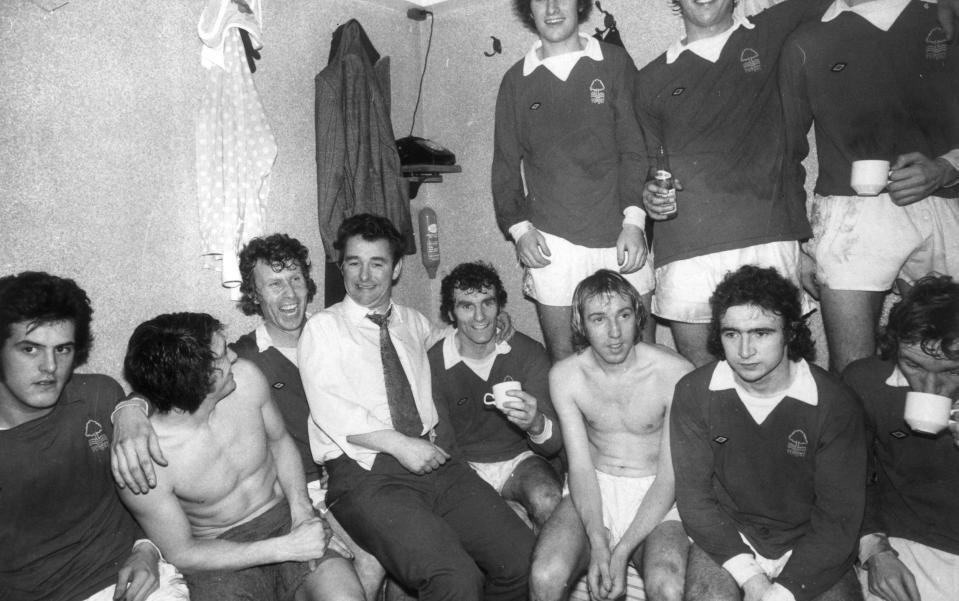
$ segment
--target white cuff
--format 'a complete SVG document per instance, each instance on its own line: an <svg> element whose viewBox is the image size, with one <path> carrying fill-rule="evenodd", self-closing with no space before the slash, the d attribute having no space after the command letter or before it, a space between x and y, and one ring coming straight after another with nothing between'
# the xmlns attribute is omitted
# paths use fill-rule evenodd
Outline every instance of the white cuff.
<svg viewBox="0 0 959 601"><path fill-rule="evenodd" d="M518 242L522 236L536 228L529 220L525 220L511 226L508 230L511 238L513 239L514 243Z"/></svg>
<svg viewBox="0 0 959 601"><path fill-rule="evenodd" d="M953 169L959 172L959 149L953 149L939 157L951 165ZM958 176L945 183L945 187L952 187L959 183L959 176Z"/></svg>
<svg viewBox="0 0 959 601"><path fill-rule="evenodd" d="M542 444L548 441L552 437L553 425L549 417L543 414L544 422L544 426L542 432L537 435L532 435L528 434L530 441L535 444Z"/></svg>
<svg viewBox="0 0 959 601"><path fill-rule="evenodd" d="M755 576L761 574L765 575L765 572L752 554L746 553L742 553L727 560L722 566L734 579L740 588L750 579Z"/></svg>
<svg viewBox="0 0 959 601"><path fill-rule="evenodd" d="M111 413L110 418L111 425L115 423L115 417L116 413L128 407L135 407L140 409L149 418L149 404L145 399L138 397L134 397L119 402Z"/></svg>
<svg viewBox="0 0 959 601"><path fill-rule="evenodd" d="M165 561L161 552L157 546L150 539L144 538L135 541L132 546L132 551L136 551L137 546L142 544L146 544L153 548L156 552L158 556L160 561Z"/></svg>
<svg viewBox="0 0 959 601"><path fill-rule="evenodd" d="M642 231L645 228L646 214L644 210L637 206L628 206L623 211L624 218L622 224L623 226L630 225L638 226Z"/></svg>

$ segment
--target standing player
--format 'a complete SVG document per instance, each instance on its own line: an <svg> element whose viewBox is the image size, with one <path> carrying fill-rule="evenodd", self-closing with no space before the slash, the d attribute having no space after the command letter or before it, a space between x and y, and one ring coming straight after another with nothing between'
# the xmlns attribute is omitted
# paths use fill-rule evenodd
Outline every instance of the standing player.
<svg viewBox="0 0 959 601"><path fill-rule="evenodd" d="M514 0L514 11L526 27L540 36L528 54L504 75L497 98L492 183L497 220L501 229L513 239L518 259L526 268L526 292L536 300L538 314L548 349L554 362L573 353L570 326L572 292L581 279L601 268L617 269L642 293L646 307L653 287L652 271L647 258L641 195L646 172L641 132L632 111L635 65L624 50L579 33L578 25L587 19L593 3L588 0ZM652 340L650 322L647 337Z"/></svg>

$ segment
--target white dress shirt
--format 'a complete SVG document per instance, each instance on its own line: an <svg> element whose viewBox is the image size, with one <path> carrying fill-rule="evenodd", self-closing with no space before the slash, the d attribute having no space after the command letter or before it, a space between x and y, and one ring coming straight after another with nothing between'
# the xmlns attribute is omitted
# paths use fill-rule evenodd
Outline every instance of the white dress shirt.
<svg viewBox="0 0 959 601"><path fill-rule="evenodd" d="M371 312L348 297L341 302L311 317L306 324L298 343L298 364L312 415L308 427L312 453L315 461L321 463L345 454L369 470L378 452L346 441L348 436L393 429L383 373L379 339L379 327L365 316ZM389 327L390 335L410 384L425 434L436 426L438 418L432 395L430 370L426 352L430 345L442 335L442 331L435 331L428 320L416 310L393 304ZM324 440L323 432L333 441Z"/></svg>

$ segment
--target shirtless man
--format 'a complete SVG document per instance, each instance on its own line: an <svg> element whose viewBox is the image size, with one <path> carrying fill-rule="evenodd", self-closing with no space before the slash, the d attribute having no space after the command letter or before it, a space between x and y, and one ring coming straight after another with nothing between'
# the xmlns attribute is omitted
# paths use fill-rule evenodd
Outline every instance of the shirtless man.
<svg viewBox="0 0 959 601"><path fill-rule="evenodd" d="M316 516L307 494L300 458L270 394L265 378L251 363L240 361L228 347L219 322L210 315L183 313L160 316L137 327L130 340L125 361L125 376L137 392L151 399L157 411L150 419L169 464L156 470L156 488L143 496L121 488L122 500L168 559L185 573L193 601L239 598L241 594L276 600L363 599L363 592L349 561L327 547L330 532L324 521Z"/></svg>
<svg viewBox="0 0 959 601"><path fill-rule="evenodd" d="M617 273L602 269L581 282L574 293L572 323L577 353L556 364L550 372L550 391L560 421L569 461L569 496L564 497L543 530L534 553L530 594L536 601L565 599L571 585L588 568L588 582L593 599L615 599L624 592L627 562L631 561L643 574L648 600L681 599L688 543L674 506L674 482L667 425L674 385L693 368L687 360L666 348L641 342L640 335L646 316L637 291Z"/></svg>

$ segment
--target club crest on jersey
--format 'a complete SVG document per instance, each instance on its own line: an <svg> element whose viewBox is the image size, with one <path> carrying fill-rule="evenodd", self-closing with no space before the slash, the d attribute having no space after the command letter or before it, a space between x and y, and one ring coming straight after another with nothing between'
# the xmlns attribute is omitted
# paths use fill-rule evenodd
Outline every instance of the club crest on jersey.
<svg viewBox="0 0 959 601"><path fill-rule="evenodd" d="M601 105L605 103L606 97L606 89L604 83L599 79L594 79L589 86L591 103Z"/></svg>
<svg viewBox="0 0 959 601"><path fill-rule="evenodd" d="M808 438L804 431L796 429L787 437L787 442L786 453L794 457L801 458L806 456L808 444Z"/></svg>
<svg viewBox="0 0 959 601"><path fill-rule="evenodd" d="M102 425L95 420L90 419L86 421L84 435L87 439L90 447L94 452L101 452L107 450L110 444L108 437L104 434Z"/></svg>
<svg viewBox="0 0 959 601"><path fill-rule="evenodd" d="M925 56L927 60L941 61L947 59L948 47L948 40L946 34L942 28L937 26L930 30L925 39L926 47L925 52Z"/></svg>
<svg viewBox="0 0 959 601"><path fill-rule="evenodd" d="M741 53L740 59L744 72L749 73L761 72L762 68L761 62L759 54L755 49L749 48L744 48Z"/></svg>

